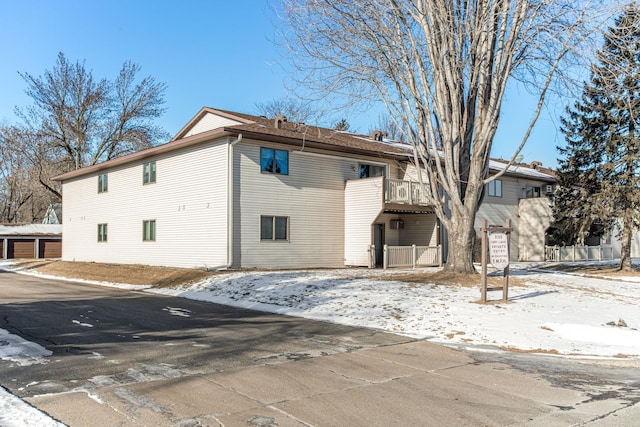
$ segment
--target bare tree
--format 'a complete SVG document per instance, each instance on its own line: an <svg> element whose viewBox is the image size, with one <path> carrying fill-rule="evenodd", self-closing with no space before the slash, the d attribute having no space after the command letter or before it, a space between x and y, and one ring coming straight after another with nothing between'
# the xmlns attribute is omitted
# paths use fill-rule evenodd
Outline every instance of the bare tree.
<svg viewBox="0 0 640 427"><path fill-rule="evenodd" d="M37 166L32 160L32 147L29 142L29 136L22 133L19 128L4 126L0 128L0 222L18 223L23 222L40 222L50 204L60 200L59 184L49 182L48 177L57 170L54 162L38 161ZM46 182L48 189L41 184ZM45 170L38 169L44 166Z"/></svg>
<svg viewBox="0 0 640 427"><path fill-rule="evenodd" d="M128 61L124 63L116 79L112 82L105 79L95 80L90 70L86 70L83 62L70 63L61 52L52 70L45 71L43 75L35 77L28 73L19 73L27 84L26 92L32 99L34 104L24 109L16 108L16 112L30 133L48 141L50 149L65 154L69 169L78 168L107 160L154 145L158 140L168 136L161 129L153 125L152 121L163 113L165 84L156 82L154 78L147 77L136 83L136 76L140 69L138 65Z"/></svg>
<svg viewBox="0 0 640 427"><path fill-rule="evenodd" d="M288 121L293 122L310 123L315 122L318 118L318 112L314 110L308 102L292 98L279 98L266 102L259 102L255 103L255 107L257 115L261 115L270 118L274 118L280 115L284 115Z"/></svg>
<svg viewBox="0 0 640 427"><path fill-rule="evenodd" d="M300 74L299 80L322 93L343 94L354 100L381 100L404 136L414 147L413 161L427 175L428 198L449 236L449 251L445 270L462 273L476 273L472 261L472 249L475 236L474 221L484 185L501 175L488 176L489 157L494 136L498 127L502 102L508 83L516 79L527 83L530 90L538 94L539 102L519 146L514 149L513 160L523 147L539 115L549 88L558 73L584 40L595 33L592 27L600 25L592 14L602 12L612 3L564 0L283 0L286 28L284 36L293 53L292 58Z"/></svg>

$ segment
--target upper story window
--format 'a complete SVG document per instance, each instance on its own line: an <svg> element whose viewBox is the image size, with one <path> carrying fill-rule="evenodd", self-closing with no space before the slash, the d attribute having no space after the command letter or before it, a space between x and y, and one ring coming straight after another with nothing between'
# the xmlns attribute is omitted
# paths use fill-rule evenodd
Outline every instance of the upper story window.
<svg viewBox="0 0 640 427"><path fill-rule="evenodd" d="M151 161L143 164L143 184L153 183L156 182L156 163L155 161Z"/></svg>
<svg viewBox="0 0 640 427"><path fill-rule="evenodd" d="M260 158L261 172L288 175L289 157L289 152L285 150L281 150L266 148L260 148Z"/></svg>
<svg viewBox="0 0 640 427"><path fill-rule="evenodd" d="M381 176L386 176L386 168L385 166L366 164L359 164L359 178L365 178Z"/></svg>
<svg viewBox="0 0 640 427"><path fill-rule="evenodd" d="M107 174L103 174L98 176L98 193L108 192L108 176Z"/></svg>
<svg viewBox="0 0 640 427"><path fill-rule="evenodd" d="M541 197L541 187L539 186L535 186L527 185L526 188L526 198L537 198Z"/></svg>
<svg viewBox="0 0 640 427"><path fill-rule="evenodd" d="M494 197L502 197L502 180L498 179L488 182L487 187L488 195Z"/></svg>

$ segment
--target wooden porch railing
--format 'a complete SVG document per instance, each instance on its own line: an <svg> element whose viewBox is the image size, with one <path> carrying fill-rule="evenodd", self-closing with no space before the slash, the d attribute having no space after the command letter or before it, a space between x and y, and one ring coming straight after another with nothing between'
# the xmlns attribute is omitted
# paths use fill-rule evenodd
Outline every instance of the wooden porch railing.
<svg viewBox="0 0 640 427"><path fill-rule="evenodd" d="M416 205L430 205L427 203L426 192L424 186L417 182L394 179L386 179L385 182L385 201L388 203L402 203Z"/></svg>
<svg viewBox="0 0 640 427"><path fill-rule="evenodd" d="M409 246L395 246L383 245L383 269L394 267L412 267L441 266L442 262L441 245L432 247L428 246L419 246L415 245ZM371 247L370 253L375 254L375 245ZM375 265L375 255L372 256L372 265Z"/></svg>

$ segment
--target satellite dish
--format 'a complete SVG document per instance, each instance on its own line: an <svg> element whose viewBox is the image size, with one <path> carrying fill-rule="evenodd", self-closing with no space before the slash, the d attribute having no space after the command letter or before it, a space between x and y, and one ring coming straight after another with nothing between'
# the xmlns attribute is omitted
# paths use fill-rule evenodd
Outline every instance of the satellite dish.
<svg viewBox="0 0 640 427"><path fill-rule="evenodd" d="M515 160L516 163L521 163L524 157L523 155L520 155L516 156L514 160Z"/></svg>

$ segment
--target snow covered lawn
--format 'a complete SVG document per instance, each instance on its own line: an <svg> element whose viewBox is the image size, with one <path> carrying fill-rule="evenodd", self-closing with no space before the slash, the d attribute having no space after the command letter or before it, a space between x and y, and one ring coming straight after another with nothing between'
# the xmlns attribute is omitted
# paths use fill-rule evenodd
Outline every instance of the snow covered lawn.
<svg viewBox="0 0 640 427"><path fill-rule="evenodd" d="M479 287L410 283L388 280L387 276L398 271L351 270L273 272L242 272L219 275L180 289L148 289L152 292L350 325L374 328L434 342L471 348L476 347L550 353L570 356L640 358L640 278L597 279L560 273L521 269L514 269L511 274L524 282L525 286L510 286L509 303L495 302L481 305ZM501 292L489 292L489 299L501 300Z"/></svg>

